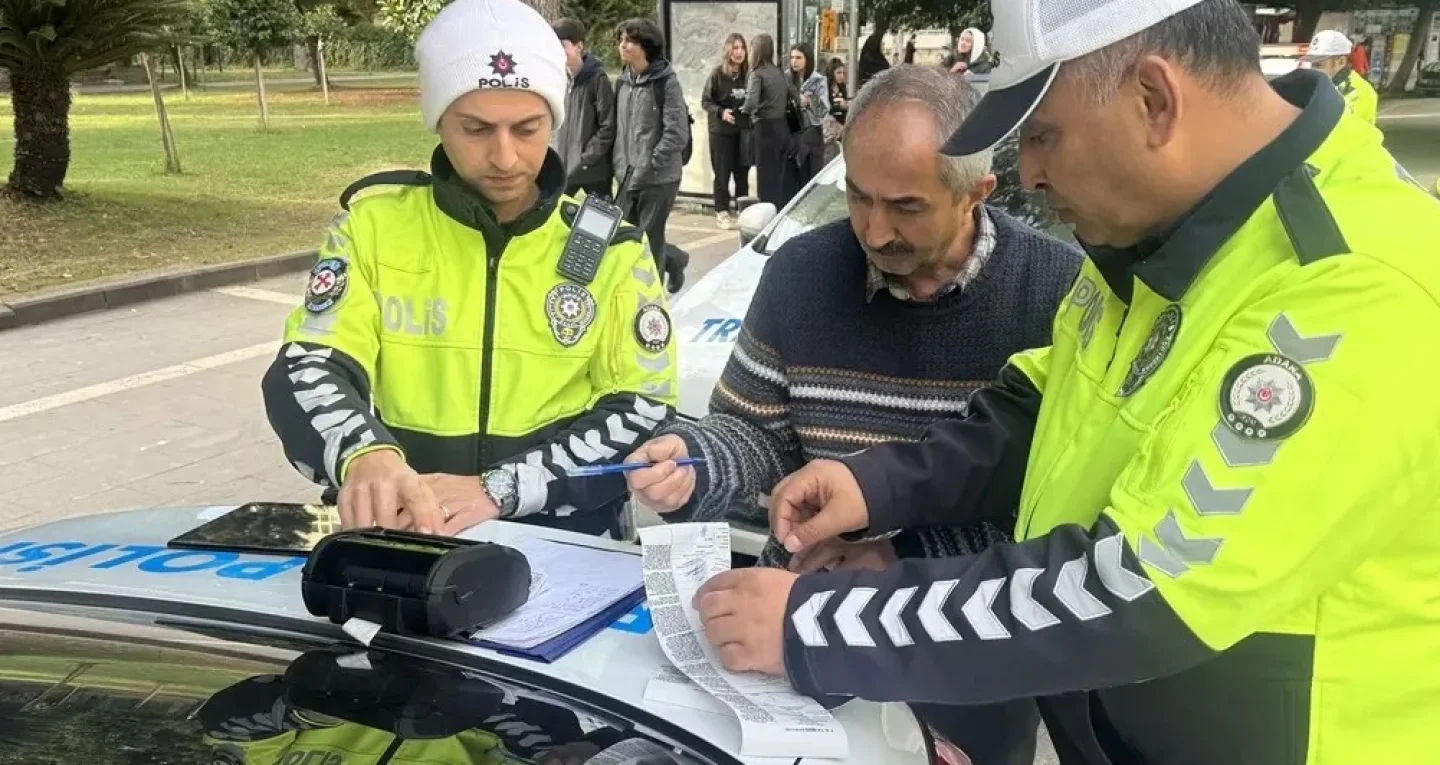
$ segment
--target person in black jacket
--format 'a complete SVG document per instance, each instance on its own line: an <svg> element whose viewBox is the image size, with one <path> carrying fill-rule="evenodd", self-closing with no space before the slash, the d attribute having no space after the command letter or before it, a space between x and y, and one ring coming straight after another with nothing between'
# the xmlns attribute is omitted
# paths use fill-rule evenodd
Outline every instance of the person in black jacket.
<svg viewBox="0 0 1440 765"><path fill-rule="evenodd" d="M749 169L753 163L750 144L751 118L739 109L745 102L749 68L747 60L748 50L745 38L740 33L732 33L726 37L721 62L711 73L702 92L701 103L708 116L709 150L714 177L713 200L717 221L721 228L732 229L736 223L731 207L730 180L734 177L734 199L745 197L749 192Z"/></svg>
<svg viewBox="0 0 1440 765"><path fill-rule="evenodd" d="M586 28L578 20L566 18L555 22L553 28L565 49L571 86L567 96L565 121L556 133L555 147L563 162L568 176L566 193L573 196L583 189L587 195L612 196L612 176L611 152L615 138L616 122L614 91L601 60L585 50Z"/></svg>
<svg viewBox="0 0 1440 765"><path fill-rule="evenodd" d="M759 199L782 209L796 191L794 164L790 159L794 142L786 111L793 105L798 119L798 94L790 87L787 76L775 64L775 45L773 37L767 34L759 34L751 40L751 69L747 81L747 97L740 110L753 119L753 135Z"/></svg>

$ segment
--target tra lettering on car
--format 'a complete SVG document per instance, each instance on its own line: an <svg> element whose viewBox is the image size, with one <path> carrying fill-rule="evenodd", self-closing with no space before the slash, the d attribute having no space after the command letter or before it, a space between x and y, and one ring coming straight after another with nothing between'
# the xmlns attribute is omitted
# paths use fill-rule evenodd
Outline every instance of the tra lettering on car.
<svg viewBox="0 0 1440 765"><path fill-rule="evenodd" d="M707 342L734 342L737 335L742 326L742 320L735 318L711 318L703 321L701 329L691 341L692 343Z"/></svg>
<svg viewBox="0 0 1440 765"><path fill-rule="evenodd" d="M181 574L203 572L220 578L256 581L268 579L304 565L305 557L284 557L258 556L216 551L172 550L160 545L126 545L68 541L64 542L16 542L0 548L0 568L18 566L13 571L20 574L31 573L60 567L82 565L94 570L130 569L149 574Z"/></svg>

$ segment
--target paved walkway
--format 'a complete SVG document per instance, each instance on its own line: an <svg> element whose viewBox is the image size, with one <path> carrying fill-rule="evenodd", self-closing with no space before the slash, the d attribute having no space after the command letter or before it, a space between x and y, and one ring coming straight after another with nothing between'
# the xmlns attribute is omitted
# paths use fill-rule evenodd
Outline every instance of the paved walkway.
<svg viewBox="0 0 1440 765"><path fill-rule="evenodd" d="M132 307L80 316L0 333L0 474L0 528L28 525L74 515L147 506L314 500L318 492L287 464L264 415L258 384L277 348L283 321L303 290L304 276L299 274L253 284L185 295ZM719 230L710 218L676 214L670 228L670 239L692 253L687 282L692 283L736 248L736 233Z"/></svg>

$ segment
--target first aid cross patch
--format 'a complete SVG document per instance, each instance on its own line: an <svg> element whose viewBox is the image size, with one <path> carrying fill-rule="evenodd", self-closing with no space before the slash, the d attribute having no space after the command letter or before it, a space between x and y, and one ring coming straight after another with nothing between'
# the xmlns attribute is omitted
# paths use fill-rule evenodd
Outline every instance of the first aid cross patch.
<svg viewBox="0 0 1440 765"><path fill-rule="evenodd" d="M326 312L338 304L345 292L348 284L347 265L345 261L334 258L326 258L317 262L311 271L305 298L305 306L308 311L318 314Z"/></svg>

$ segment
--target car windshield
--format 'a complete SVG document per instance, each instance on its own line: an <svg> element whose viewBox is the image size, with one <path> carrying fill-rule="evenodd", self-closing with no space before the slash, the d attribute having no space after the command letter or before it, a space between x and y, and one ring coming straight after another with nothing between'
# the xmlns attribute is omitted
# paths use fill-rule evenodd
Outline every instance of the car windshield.
<svg viewBox="0 0 1440 765"><path fill-rule="evenodd" d="M647 754L668 765L699 765L709 762L674 753L674 747L636 733L634 724L614 714L484 672L418 656L324 643L298 637L259 637L230 625L198 621L181 631L135 615L118 622L79 614L60 616L5 611L0 642L0 764L40 763L135 764L223 763L336 765L357 760L499 765L607 762L601 752Z"/></svg>
<svg viewBox="0 0 1440 765"><path fill-rule="evenodd" d="M844 186L845 180L845 166L843 158L838 158L829 164L815 177L814 182L802 191L791 206L781 215L772 229L765 244L764 254L772 254L793 237L846 216L848 212Z"/></svg>

